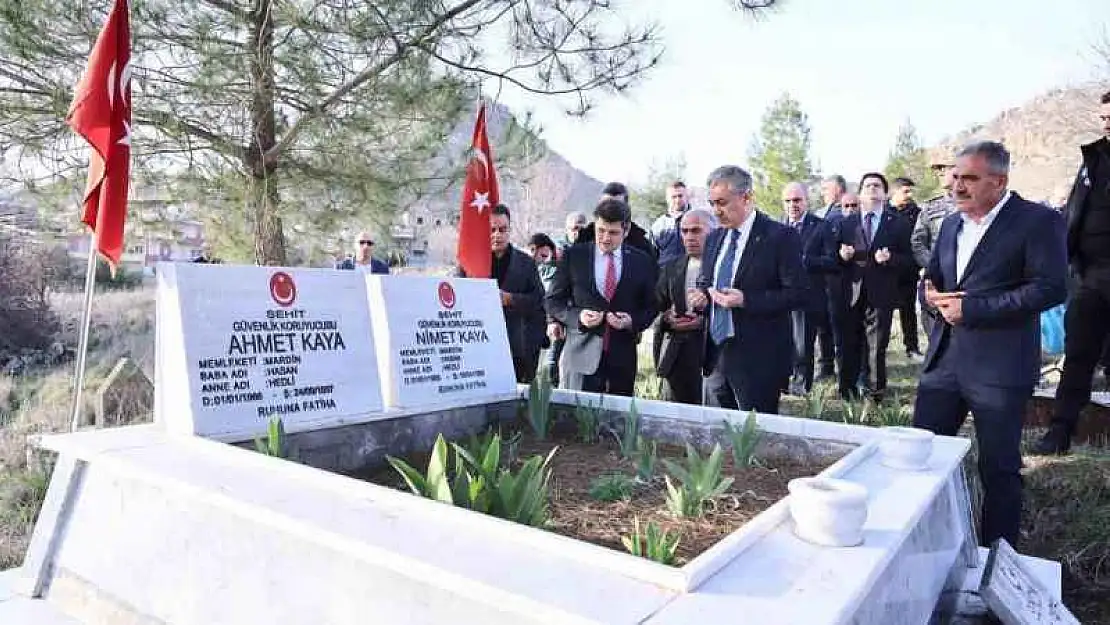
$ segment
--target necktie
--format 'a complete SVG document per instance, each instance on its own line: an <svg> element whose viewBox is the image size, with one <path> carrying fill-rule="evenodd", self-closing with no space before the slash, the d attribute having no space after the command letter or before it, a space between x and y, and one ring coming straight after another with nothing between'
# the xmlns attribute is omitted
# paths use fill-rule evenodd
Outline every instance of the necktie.
<svg viewBox="0 0 1110 625"><path fill-rule="evenodd" d="M617 283L617 279L615 263L613 252L606 253L607 262L604 283L604 297L611 302L615 294ZM602 323L606 323L603 338L603 352L608 351L611 327L606 321Z"/></svg>
<svg viewBox="0 0 1110 625"><path fill-rule="evenodd" d="M739 230L729 230L729 242L718 269L715 282L715 289L730 288L732 280L734 263L736 254L739 235ZM732 330L732 315L728 309L715 304L713 307L710 331L710 335L715 344L721 344L728 338Z"/></svg>
<svg viewBox="0 0 1110 625"><path fill-rule="evenodd" d="M606 299L611 301L614 298L617 281L615 262L613 252L606 253L607 263L604 285L604 295Z"/></svg>
<svg viewBox="0 0 1110 625"><path fill-rule="evenodd" d="M868 248L871 247L873 235L873 228L875 213L870 212L865 215L865 242Z"/></svg>

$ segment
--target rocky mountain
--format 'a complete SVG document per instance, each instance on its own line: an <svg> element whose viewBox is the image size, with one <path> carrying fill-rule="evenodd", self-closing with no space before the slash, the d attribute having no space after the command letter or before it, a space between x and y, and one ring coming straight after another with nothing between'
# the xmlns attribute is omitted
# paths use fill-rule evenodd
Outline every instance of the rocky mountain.
<svg viewBox="0 0 1110 625"><path fill-rule="evenodd" d="M522 246L531 234L544 231L556 239L561 233L566 214L572 211L588 211L594 206L604 184L575 167L559 154L546 146L541 139L525 141L525 128L508 108L498 103L487 101L487 124L498 177L501 202L511 209L513 228L513 242ZM436 189L410 207L401 227L394 229L394 240L412 237L406 247L415 254L415 260L429 264L448 263L455 253L457 220L462 189L460 180L444 189ZM436 160L458 166L464 162L473 131L473 112L468 110L445 139L443 150Z"/></svg>
<svg viewBox="0 0 1110 625"><path fill-rule="evenodd" d="M972 127L942 141L933 149L955 149L971 140L984 139L1002 141L1012 153L1011 187L1028 199L1059 203L1069 190L1079 164L1079 145L1099 138L1100 127L1097 117L1099 97L1107 90L1105 84L1072 88L1058 89L1045 93L1017 107L1005 111L989 121Z"/></svg>

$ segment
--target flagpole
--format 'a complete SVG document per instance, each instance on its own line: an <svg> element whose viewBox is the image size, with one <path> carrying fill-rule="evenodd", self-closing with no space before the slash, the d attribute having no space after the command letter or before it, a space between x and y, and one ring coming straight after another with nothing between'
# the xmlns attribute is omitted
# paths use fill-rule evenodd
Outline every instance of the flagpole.
<svg viewBox="0 0 1110 625"><path fill-rule="evenodd" d="M85 283L84 303L79 336L72 407L71 432L75 431L79 428L82 409L83 390L86 367L89 334L91 322L91 312L95 283L95 275L97 263L97 233L94 229L89 238L89 251L87 263Z"/></svg>

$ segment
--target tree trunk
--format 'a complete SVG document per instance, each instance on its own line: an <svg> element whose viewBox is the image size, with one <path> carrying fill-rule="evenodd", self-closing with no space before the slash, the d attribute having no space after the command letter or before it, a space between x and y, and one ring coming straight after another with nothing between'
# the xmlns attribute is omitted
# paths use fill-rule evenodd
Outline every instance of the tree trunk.
<svg viewBox="0 0 1110 625"><path fill-rule="evenodd" d="M250 66L253 89L253 98L251 103L252 141L247 153L247 167L249 177L249 201L254 223L254 249L256 262L261 265L284 265L287 261L281 220L278 214L277 159L267 161L263 155L276 144L276 126L273 57L274 29L272 0L262 0L252 15L253 26L249 48L252 52Z"/></svg>

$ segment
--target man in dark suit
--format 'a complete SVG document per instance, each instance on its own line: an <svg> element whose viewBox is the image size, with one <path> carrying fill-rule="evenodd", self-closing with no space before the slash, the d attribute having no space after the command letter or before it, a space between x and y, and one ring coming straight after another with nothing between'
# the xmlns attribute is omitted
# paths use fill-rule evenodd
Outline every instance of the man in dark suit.
<svg viewBox="0 0 1110 625"><path fill-rule="evenodd" d="M638 249L651 257L653 261L658 261L659 251L652 242L648 232L632 221L630 208L627 229L623 244ZM614 199L621 201L629 205L629 193L627 187L621 182L609 182L603 188L601 200ZM577 242L589 242L595 240L595 225L591 223L582 228L577 237Z"/></svg>
<svg viewBox="0 0 1110 625"><path fill-rule="evenodd" d="M379 274L390 274L389 265L373 256L374 240L372 233L364 231L359 233L356 243L355 256L347 258L337 265L335 269L346 270L358 270L366 273Z"/></svg>
<svg viewBox="0 0 1110 625"><path fill-rule="evenodd" d="M835 254L842 268L841 293L837 300L841 307L842 363L840 374L840 395L846 398L856 397L861 390L880 400L887 386L886 353L890 338L893 312L899 304L899 286L901 278L914 263L910 246L911 226L903 219L886 210L887 181L881 173L867 173L860 179L860 211L847 216L834 225ZM861 381L864 388L856 390Z"/></svg>
<svg viewBox="0 0 1110 625"><path fill-rule="evenodd" d="M801 239L794 230L759 213L753 203L751 175L740 167L723 166L711 173L708 180L709 202L713 207L720 226L707 240L699 287L687 292L688 309L706 311L708 322L704 363L709 392L722 407L777 414L781 392L786 388L792 369L792 337L790 312L805 304L807 279L802 262Z"/></svg>
<svg viewBox="0 0 1110 625"><path fill-rule="evenodd" d="M1080 411L1090 401L1093 375L1101 359L1105 374L1110 350L1110 253L1110 91L1101 96L1099 115L1104 137L1081 147L1083 165L1074 183L1066 206L1068 259L1077 282L1065 314L1065 359L1055 399L1055 409L1050 429L1036 446L1035 451L1041 454L1067 453L1080 417Z"/></svg>
<svg viewBox="0 0 1110 625"><path fill-rule="evenodd" d="M497 204L491 211L490 219L491 229L492 267L491 276L498 284L515 374L518 383L529 384L535 377L544 334L545 320L543 305L544 290L534 261L528 254L509 245L510 211L505 205ZM457 274L461 277L467 277L460 267Z"/></svg>
<svg viewBox="0 0 1110 625"><path fill-rule="evenodd" d="M630 209L626 203L616 199L604 199L594 210L593 240L577 244L567 249L557 266L555 277L546 299L547 313L566 327L566 341L560 365L566 388L632 397L637 369L637 335L650 326L656 315L655 293L657 266L653 258L624 243L631 221Z"/></svg>
<svg viewBox="0 0 1110 625"><path fill-rule="evenodd" d="M913 230L921 210L913 198L915 187L914 181L905 177L897 177L893 182L890 205L893 212L904 219L910 227L912 264L908 266L899 283L901 299L898 306L898 314L904 348L907 358L916 362L923 358L919 344L917 313L917 287L919 280L919 269L913 247Z"/></svg>
<svg viewBox="0 0 1110 625"><path fill-rule="evenodd" d="M1003 145L993 142L974 142L957 153L953 191L959 212L944 218L925 276L926 300L944 319L933 327L914 409L914 425L942 435L956 436L969 410L974 414L980 478L984 488L981 529L982 543L987 546L1000 537L1015 545L1019 537L1022 490L1020 443L1024 413L1040 371L1039 314L1063 301L1066 295L1066 250L1063 218L1055 211L1025 200L1007 190L1010 156Z"/></svg>
<svg viewBox="0 0 1110 625"><path fill-rule="evenodd" d="M792 321L794 356L793 372L789 389L792 395L805 395L811 390L814 378L814 347L819 331L829 323L825 273L816 263L811 268L810 253L821 254L825 226L824 221L807 211L808 193L806 187L798 182L791 182L783 188L784 222L799 234L802 242L803 260L808 280L806 302L802 308L791 312ZM823 370L827 373L831 368L834 355L831 343L821 343L821 361Z"/></svg>
<svg viewBox="0 0 1110 625"><path fill-rule="evenodd" d="M684 252L684 256L672 260L662 266L657 287L657 297L661 314L656 325L653 348L657 374L665 380L664 400L697 405L702 404L703 396L702 362L704 351L704 316L687 309L686 292L697 286L697 279L701 272L701 259L706 240L712 229L713 216L704 208L693 208L686 211L678 220L678 232Z"/></svg>

